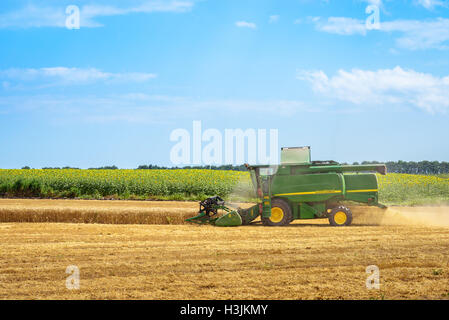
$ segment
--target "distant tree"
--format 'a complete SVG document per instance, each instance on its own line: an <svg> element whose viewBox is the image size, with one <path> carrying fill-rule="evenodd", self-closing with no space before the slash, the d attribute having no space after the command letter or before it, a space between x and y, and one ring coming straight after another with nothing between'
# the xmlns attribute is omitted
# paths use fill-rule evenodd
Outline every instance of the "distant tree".
<svg viewBox="0 0 449 320"><path fill-rule="evenodd" d="M23 169L27 170L31 169L29 166L25 166L20 169Z"/></svg>
<svg viewBox="0 0 449 320"><path fill-rule="evenodd" d="M378 164L381 162L375 161L364 161L360 163L363 165L368 164Z"/></svg>
<svg viewBox="0 0 449 320"><path fill-rule="evenodd" d="M226 165L214 166L210 165L198 166L185 166L180 168L178 167L166 167L154 165L141 165L136 169L143 170L150 170L154 169L159 170L165 170L172 169L170 170L179 169L200 169L221 170L226 170L241 171L245 171L247 170L245 166L243 165L238 166L230 165Z"/></svg>
<svg viewBox="0 0 449 320"><path fill-rule="evenodd" d="M117 170L118 168L118 167L114 165L112 166L106 166L95 168L89 168L89 170Z"/></svg>

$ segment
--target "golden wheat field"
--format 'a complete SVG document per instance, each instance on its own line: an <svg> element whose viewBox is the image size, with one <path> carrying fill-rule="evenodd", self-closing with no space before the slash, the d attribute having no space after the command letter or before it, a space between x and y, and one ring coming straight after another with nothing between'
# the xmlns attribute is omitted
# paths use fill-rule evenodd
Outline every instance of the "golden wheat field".
<svg viewBox="0 0 449 320"><path fill-rule="evenodd" d="M0 205L0 298L5 299L449 299L449 237L448 208L394 208L386 211L362 207L353 207L354 221L352 226L343 228L330 227L325 219L296 222L286 227L270 228L258 224L233 228L178 224L197 210L197 203L181 202L36 200L1 199ZM370 265L377 265L380 271L380 289L367 290L365 282L368 275L365 268ZM76 265L80 271L80 290L66 289L66 267ZM60 215L65 212L60 223L42 223L45 217ZM107 224L93 223L94 212ZM11 222L14 210L17 214L15 222ZM172 216L170 223L161 217ZM123 224L127 218L135 224ZM75 223L67 223L73 217ZM143 222L160 224L138 224Z"/></svg>

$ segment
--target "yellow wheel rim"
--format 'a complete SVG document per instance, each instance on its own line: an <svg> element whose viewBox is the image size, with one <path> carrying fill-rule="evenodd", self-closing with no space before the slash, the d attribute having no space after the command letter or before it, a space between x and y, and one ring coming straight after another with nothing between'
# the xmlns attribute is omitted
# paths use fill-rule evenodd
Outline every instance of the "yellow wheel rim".
<svg viewBox="0 0 449 320"><path fill-rule="evenodd" d="M334 216L334 220L337 224L341 225L345 224L347 220L347 216L345 212L341 211L338 211Z"/></svg>
<svg viewBox="0 0 449 320"><path fill-rule="evenodd" d="M282 221L284 216L283 210L281 208L277 207L273 207L271 210L271 214L270 221L274 223L278 223Z"/></svg>

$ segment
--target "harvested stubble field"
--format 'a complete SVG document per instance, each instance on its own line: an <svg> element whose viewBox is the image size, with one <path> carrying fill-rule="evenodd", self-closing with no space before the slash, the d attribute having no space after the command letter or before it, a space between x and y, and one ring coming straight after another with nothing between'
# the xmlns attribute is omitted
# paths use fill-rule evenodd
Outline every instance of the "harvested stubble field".
<svg viewBox="0 0 449 320"><path fill-rule="evenodd" d="M85 223L116 224L183 224L185 219L194 215L198 210L199 206L197 202L177 201L145 201L97 200L65 200L27 199L0 199L0 222L62 222Z"/></svg>
<svg viewBox="0 0 449 320"><path fill-rule="evenodd" d="M36 212L72 206L100 212L104 215L128 216L119 213L144 210L148 216L173 216L172 226L161 220L166 225L0 222L0 297L6 299L383 299L449 299L449 224L447 208L396 208L386 211L358 207L354 208L354 226L343 228L330 227L326 220L298 221L287 227L273 228L256 225L231 228L174 224L197 211L197 203L175 202L86 201L74 203L70 200L25 200L0 200L1 221L10 216L13 205L19 213L24 208L35 208ZM367 275L364 269L369 265L377 265L380 269L381 290L368 290L365 285ZM80 270L81 290L67 290L65 267L75 264ZM34 213L30 211L22 213L22 218ZM107 223L117 223L118 219L114 218Z"/></svg>

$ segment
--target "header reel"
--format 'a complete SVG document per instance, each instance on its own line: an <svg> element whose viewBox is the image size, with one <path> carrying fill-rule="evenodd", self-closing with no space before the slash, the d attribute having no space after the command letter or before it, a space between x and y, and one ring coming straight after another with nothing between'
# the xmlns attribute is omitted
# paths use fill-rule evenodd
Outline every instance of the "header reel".
<svg viewBox="0 0 449 320"><path fill-rule="evenodd" d="M239 209L230 208L226 205L224 200L218 196L213 196L215 197L208 198L200 202L199 207L200 207L198 215L194 217L186 219L186 221L202 225L203 224L209 224L217 226L239 226L243 224L248 224L259 215L259 206L257 205L248 209L244 209L238 208Z"/></svg>

